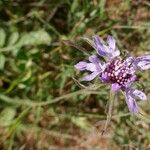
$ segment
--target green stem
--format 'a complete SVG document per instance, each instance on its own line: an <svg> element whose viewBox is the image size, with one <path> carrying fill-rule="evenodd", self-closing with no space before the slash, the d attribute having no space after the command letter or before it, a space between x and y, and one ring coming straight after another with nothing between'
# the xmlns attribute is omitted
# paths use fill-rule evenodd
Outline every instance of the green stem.
<svg viewBox="0 0 150 150"><path fill-rule="evenodd" d="M64 99L66 100L67 98L69 101L69 98L79 95L85 95L96 94L100 94L100 92L99 91L95 91L84 89L82 90L80 90L75 92L60 96L61 97L57 97L50 101L42 102L35 102L31 100L27 99L20 99L7 97L6 95L0 94L0 100L1 100L7 103L19 105L24 105L32 107L42 106L54 104Z"/></svg>
<svg viewBox="0 0 150 150"><path fill-rule="evenodd" d="M115 93L112 91L110 91L109 103L107 116L107 120L106 121L103 129L101 135L103 135L107 128L111 120L112 115L112 111L113 105L115 98Z"/></svg>

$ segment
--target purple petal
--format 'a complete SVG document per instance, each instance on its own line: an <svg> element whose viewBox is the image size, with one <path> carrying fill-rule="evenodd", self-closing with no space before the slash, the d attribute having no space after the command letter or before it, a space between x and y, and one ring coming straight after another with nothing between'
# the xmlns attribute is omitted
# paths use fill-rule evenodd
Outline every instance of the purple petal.
<svg viewBox="0 0 150 150"><path fill-rule="evenodd" d="M131 67L130 65L130 69L126 72L128 72L128 74L134 75L136 70L135 66L133 64Z"/></svg>
<svg viewBox="0 0 150 150"><path fill-rule="evenodd" d="M125 86L126 86L126 88L130 87L131 86L133 82L137 80L137 76L135 75L131 75L131 78L129 79L128 80Z"/></svg>
<svg viewBox="0 0 150 150"><path fill-rule="evenodd" d="M89 57L89 61L93 63L99 63L99 59L96 55L92 55Z"/></svg>
<svg viewBox="0 0 150 150"><path fill-rule="evenodd" d="M116 48L116 43L115 39L111 36L108 36L107 38L107 42L110 48L110 50L112 54L112 58L116 57L120 55L120 51Z"/></svg>
<svg viewBox="0 0 150 150"><path fill-rule="evenodd" d="M82 71L86 69L87 65L87 63L83 61L81 61L74 66L74 67L79 70Z"/></svg>
<svg viewBox="0 0 150 150"><path fill-rule="evenodd" d="M116 92L120 90L121 86L117 83L112 84L112 88L111 86L112 91Z"/></svg>
<svg viewBox="0 0 150 150"><path fill-rule="evenodd" d="M135 100L132 96L133 95L130 95L127 91L126 94L126 102L128 106L130 112L134 113L138 113L138 108L137 104Z"/></svg>
<svg viewBox="0 0 150 150"><path fill-rule="evenodd" d="M150 61L150 55L144 55L146 56L141 56L136 58L136 60L141 61L141 60L145 60Z"/></svg>
<svg viewBox="0 0 150 150"><path fill-rule="evenodd" d="M139 61L141 62L137 63L137 65L141 70L145 70L150 69L150 61Z"/></svg>
<svg viewBox="0 0 150 150"><path fill-rule="evenodd" d="M86 70L88 70L92 72L97 71L96 65L92 63L87 63Z"/></svg>
<svg viewBox="0 0 150 150"><path fill-rule="evenodd" d="M109 81L109 77L108 77L107 73L102 73L100 77L100 79L104 82L108 82Z"/></svg>
<svg viewBox="0 0 150 150"><path fill-rule="evenodd" d="M99 73L100 72L94 72L89 75L85 76L82 80L83 81L90 81L94 79Z"/></svg>
<svg viewBox="0 0 150 150"><path fill-rule="evenodd" d="M135 65L136 66L138 67L136 68L141 68L139 69L144 70L150 69L150 55L145 55L147 56L141 56L136 58L134 63Z"/></svg>
<svg viewBox="0 0 150 150"><path fill-rule="evenodd" d="M100 37L99 39L99 35L98 37L97 35L93 37L93 39L96 49L97 53L101 56L107 56L108 55L106 49L106 48L102 43Z"/></svg>
<svg viewBox="0 0 150 150"><path fill-rule="evenodd" d="M95 55L93 55L89 57L89 61L93 63L94 65L95 63L95 66L97 70L97 71L101 72L105 69L106 65L100 61L98 57Z"/></svg>
<svg viewBox="0 0 150 150"><path fill-rule="evenodd" d="M131 56L129 57L125 60L125 64L128 66L132 64L134 62L135 58Z"/></svg>
<svg viewBox="0 0 150 150"><path fill-rule="evenodd" d="M147 100L147 98L145 94L146 93L141 92L143 91L137 90L133 90L133 95L140 98L142 100Z"/></svg>
<svg viewBox="0 0 150 150"><path fill-rule="evenodd" d="M116 57L120 55L120 51L119 50L115 50L113 53L113 57Z"/></svg>
<svg viewBox="0 0 150 150"><path fill-rule="evenodd" d="M107 42L110 48L112 48L114 51L116 46L116 41L115 40L112 36L108 36L107 38Z"/></svg>

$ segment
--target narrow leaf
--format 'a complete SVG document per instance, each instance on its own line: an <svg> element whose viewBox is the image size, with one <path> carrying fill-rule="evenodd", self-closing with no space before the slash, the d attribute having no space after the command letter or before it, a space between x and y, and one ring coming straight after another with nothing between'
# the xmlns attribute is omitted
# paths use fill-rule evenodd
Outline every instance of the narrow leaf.
<svg viewBox="0 0 150 150"><path fill-rule="evenodd" d="M2 54L0 54L0 70L3 70L4 69L5 61L5 56Z"/></svg>
<svg viewBox="0 0 150 150"><path fill-rule="evenodd" d="M0 47L3 47L5 43L6 35L4 29L0 28Z"/></svg>

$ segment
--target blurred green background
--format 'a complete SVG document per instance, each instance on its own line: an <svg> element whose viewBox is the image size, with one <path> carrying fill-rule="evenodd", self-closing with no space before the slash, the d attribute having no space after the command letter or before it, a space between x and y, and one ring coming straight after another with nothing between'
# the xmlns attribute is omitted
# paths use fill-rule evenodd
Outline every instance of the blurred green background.
<svg viewBox="0 0 150 150"><path fill-rule="evenodd" d="M100 136L106 117L106 109L108 104L110 88L106 85L101 84L97 79L96 83L101 87L95 90L90 90L80 89L73 81L72 76L78 79L83 75L74 69L74 65L80 60L87 58L83 53L72 47L65 45L63 40L71 40L77 44L83 46L90 52L95 52L89 45L82 40L82 36L92 37L95 33L105 39L109 33L117 40L117 44L122 53L127 52L135 56L150 54L150 2L146 0L55 0L0 0L0 149L13 150L108 150L136 150L150 150L150 117L149 119L150 107L149 102L138 102L144 113L143 117L130 115L122 93L118 93L113 109L113 115L111 123L103 136ZM141 89L150 97L150 72L146 71L138 74L140 80L137 84L138 88ZM90 83L85 83L86 86L91 86Z"/></svg>

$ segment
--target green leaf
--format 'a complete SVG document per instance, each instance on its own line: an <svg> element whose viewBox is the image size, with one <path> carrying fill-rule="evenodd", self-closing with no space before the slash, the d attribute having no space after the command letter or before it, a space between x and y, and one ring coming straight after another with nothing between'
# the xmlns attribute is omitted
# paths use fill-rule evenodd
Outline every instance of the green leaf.
<svg viewBox="0 0 150 150"><path fill-rule="evenodd" d="M5 43L6 35L4 29L0 28L0 47L4 47L3 46Z"/></svg>
<svg viewBox="0 0 150 150"><path fill-rule="evenodd" d="M5 61L5 56L2 54L0 54L0 70L3 70L4 69Z"/></svg>
<svg viewBox="0 0 150 150"><path fill-rule="evenodd" d="M101 0L99 4L99 9L100 7L99 11L100 9L100 18L103 19L105 18L105 9L106 5L105 7L106 3L106 0Z"/></svg>
<svg viewBox="0 0 150 150"><path fill-rule="evenodd" d="M8 46L14 45L17 41L19 38L19 33L17 32L13 32L10 36L8 42Z"/></svg>
<svg viewBox="0 0 150 150"><path fill-rule="evenodd" d="M38 45L45 44L49 44L51 43L51 39L49 35L46 31L42 30L38 30L40 31L29 32L31 33L26 33L23 35L22 36L18 43L17 42L16 46L20 47L28 45Z"/></svg>
<svg viewBox="0 0 150 150"><path fill-rule="evenodd" d="M79 1L78 0L74 0L72 3L71 7L71 11L73 14L78 7Z"/></svg>
<svg viewBox="0 0 150 150"><path fill-rule="evenodd" d="M6 108L1 112L0 117L0 126L7 126L11 125L12 122L15 116L16 112L16 110L14 108L8 107Z"/></svg>

